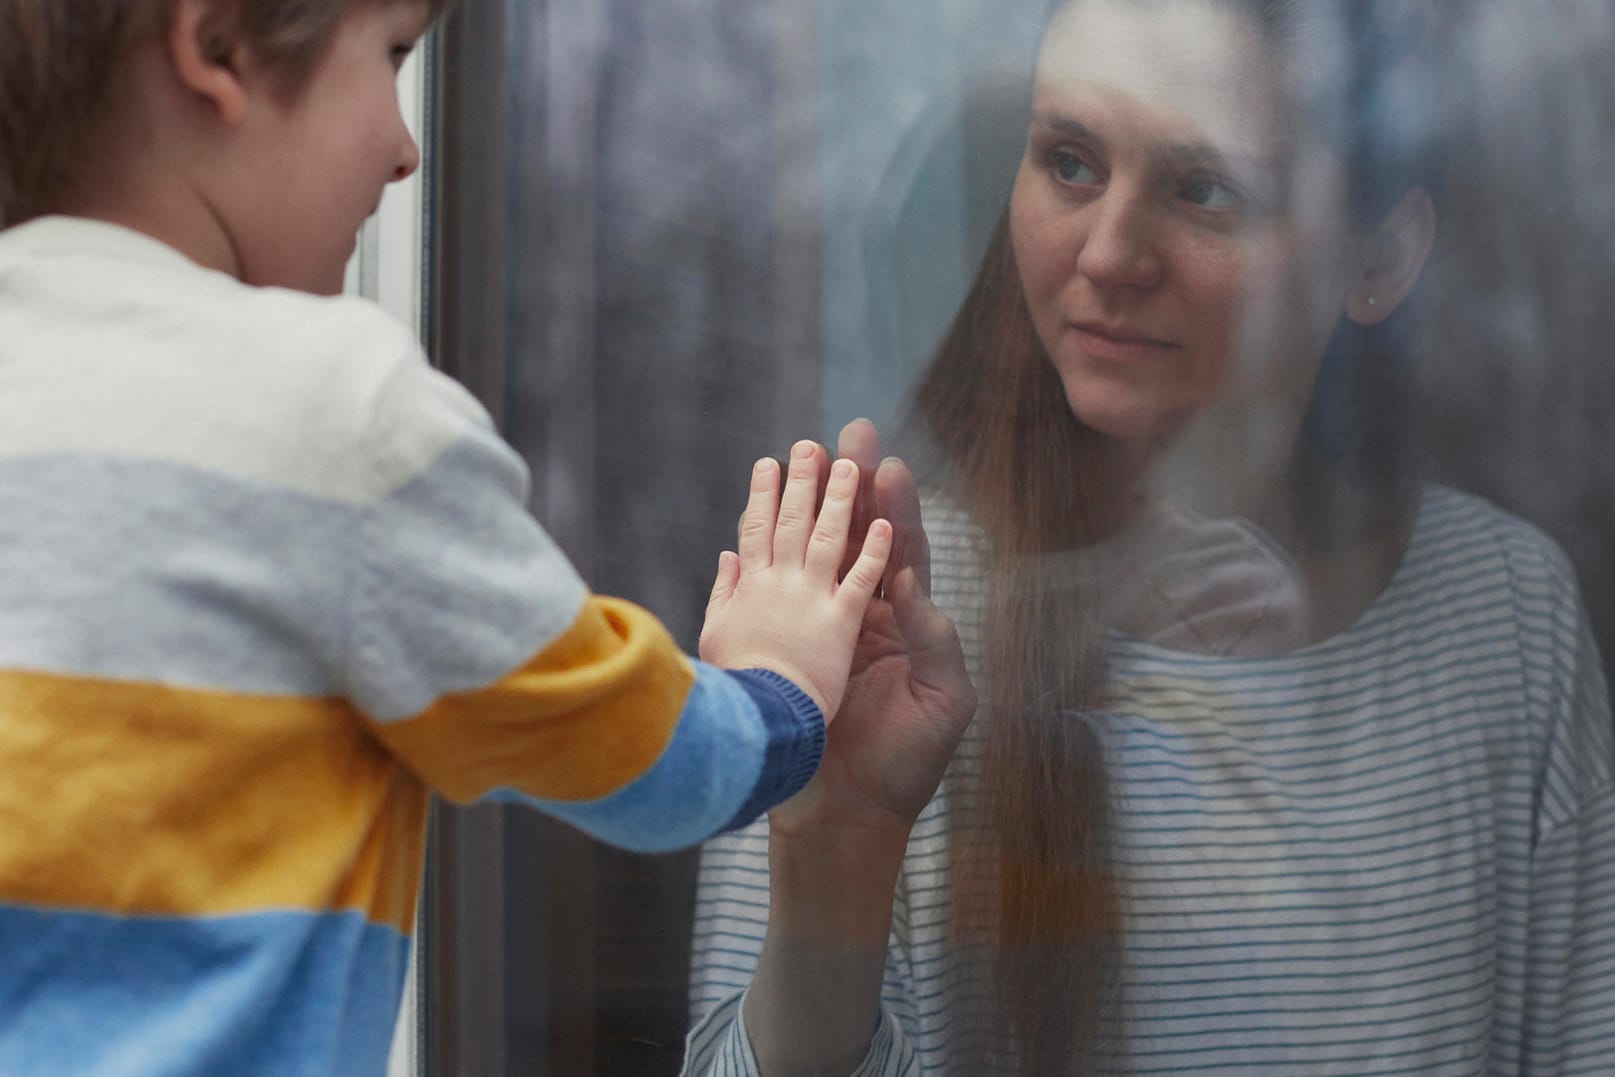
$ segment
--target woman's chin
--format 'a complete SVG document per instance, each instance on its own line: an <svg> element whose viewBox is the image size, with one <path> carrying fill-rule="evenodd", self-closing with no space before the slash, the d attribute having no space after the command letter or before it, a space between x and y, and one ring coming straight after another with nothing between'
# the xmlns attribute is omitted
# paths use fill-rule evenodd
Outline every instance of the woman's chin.
<svg viewBox="0 0 1615 1077"><path fill-rule="evenodd" d="M1183 427L1187 418L1182 409L1164 406L1160 401L1118 397L1099 400L1088 398L1073 400L1068 393L1068 402L1074 415L1086 426L1102 435L1117 441L1156 444L1164 443Z"/></svg>

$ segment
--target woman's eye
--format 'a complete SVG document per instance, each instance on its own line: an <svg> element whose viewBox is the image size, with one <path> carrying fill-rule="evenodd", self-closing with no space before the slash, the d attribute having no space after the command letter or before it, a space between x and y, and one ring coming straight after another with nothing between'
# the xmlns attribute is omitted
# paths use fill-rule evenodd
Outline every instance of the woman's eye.
<svg viewBox="0 0 1615 1077"><path fill-rule="evenodd" d="M1197 206L1214 209L1229 209L1236 208L1244 202L1239 192L1226 182L1210 176L1197 176L1189 179L1184 183L1180 191L1180 197Z"/></svg>
<svg viewBox="0 0 1615 1077"><path fill-rule="evenodd" d="M413 51L414 47L413 44L395 46L390 50L391 62L395 68L401 68Z"/></svg>
<svg viewBox="0 0 1615 1077"><path fill-rule="evenodd" d="M1097 183L1099 178L1097 172L1080 157L1066 150L1057 149L1050 152L1047 156L1048 165L1052 173L1059 182L1071 185L1087 185Z"/></svg>

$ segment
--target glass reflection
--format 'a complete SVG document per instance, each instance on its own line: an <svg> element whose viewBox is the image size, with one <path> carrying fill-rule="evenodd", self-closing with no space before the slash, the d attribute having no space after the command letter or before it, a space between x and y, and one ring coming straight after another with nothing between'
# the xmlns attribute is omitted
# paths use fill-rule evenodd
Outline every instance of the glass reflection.
<svg viewBox="0 0 1615 1077"><path fill-rule="evenodd" d="M1432 481L1419 396L1464 276L1435 262L1457 104L1451 68L1496 33L1422 3L1068 0L1052 10L1015 128L1027 133L1008 201L968 294L918 383L899 443L920 477L887 463L872 494L899 523L922 511L928 546L910 526L912 575L893 578L815 783L765 824L707 845L697 889L688 1072L816 1073L1553 1072L1615 1065L1615 931L1611 725L1604 675L1570 561L1544 533L1475 496ZM844 429L841 450L873 464L881 451L870 427ZM1502 401L1446 384L1454 409Z"/></svg>
<svg viewBox="0 0 1615 1077"><path fill-rule="evenodd" d="M446 31L437 356L472 386L534 468L533 507L594 585L644 601L693 648L715 552L730 544L750 459L865 414L839 441L874 471L885 449L909 462L880 468L879 509L905 519L924 510L934 606L959 628L963 671L932 608L894 577L871 646L866 704L841 714L833 757L859 761L835 826L800 805L700 853L661 859L613 853L524 814L442 814L427 961L431 1072L677 1072L692 1024L691 1072L729 1072L749 1048L771 1073L791 1050L807 1072L923 1072L1252 1071L1412 1071L1615 1069L1592 1016L1609 992L1598 831L1610 760L1593 637L1615 652L1615 461L1609 453L1615 268L1615 15L1604 1L1100 0L1010 5L993 0L666 0L656 5L544 0L523 5L461 5ZM1582 934L1563 975L1539 912ZM1398 265L1415 274L1385 291L1351 287Z"/></svg>

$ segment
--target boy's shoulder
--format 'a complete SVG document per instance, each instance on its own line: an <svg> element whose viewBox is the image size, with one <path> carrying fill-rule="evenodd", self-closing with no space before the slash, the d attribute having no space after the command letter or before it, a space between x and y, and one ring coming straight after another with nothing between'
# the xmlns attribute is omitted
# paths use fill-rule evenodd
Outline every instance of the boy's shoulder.
<svg viewBox="0 0 1615 1077"><path fill-rule="evenodd" d="M364 300L250 286L198 265L154 239L113 226L54 217L0 233L0 357L53 379L50 397L60 402L57 430L79 433L109 450L122 435L130 452L169 458L342 500L369 498L487 418L458 386L431 369L413 333L382 309ZM58 377L67 368L83 373L72 381Z"/></svg>
<svg viewBox="0 0 1615 1077"><path fill-rule="evenodd" d="M5 282L6 313L53 322L40 328L87 334L114 328L141 328L147 332L124 338L129 348L145 344L177 363L189 359L233 366L238 377L251 371L250 360L271 356L280 362L261 370L265 377L293 384L304 365L317 368L327 389L351 377L386 376L386 367L420 352L406 328L374 304L349 297L325 297L284 289L255 287L199 265L160 241L121 226L74 218L56 217L35 220L0 233L0 281Z"/></svg>

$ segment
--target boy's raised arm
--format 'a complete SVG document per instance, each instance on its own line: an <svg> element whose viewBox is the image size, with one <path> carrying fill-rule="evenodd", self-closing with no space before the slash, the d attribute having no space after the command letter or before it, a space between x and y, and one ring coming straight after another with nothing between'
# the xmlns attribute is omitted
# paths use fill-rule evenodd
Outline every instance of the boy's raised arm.
<svg viewBox="0 0 1615 1077"><path fill-rule="evenodd" d="M816 508L820 458L813 450L793 457L782 489L777 463L763 460L754 471L741 549L722 556L701 645L704 662L685 657L656 618L632 603L591 594L526 509L525 467L483 422L444 422L456 433L431 453L404 452L424 462L372 506L357 536L366 570L355 590L352 694L378 738L439 792L459 802L487 798L527 802L616 845L643 850L679 848L751 819L801 788L818 768L825 720L840 703L863 615L887 563L892 533L884 522L871 528L852 571L839 577L858 479L852 464L830 478L821 510ZM378 412L416 411L458 391L436 384L419 401L408 391ZM381 421L392 430L430 430L432 423L396 421Z"/></svg>

